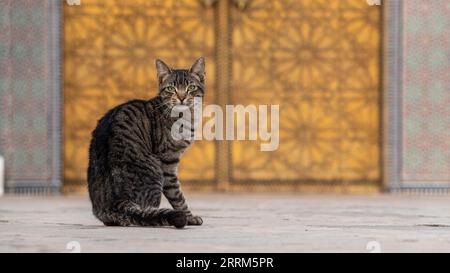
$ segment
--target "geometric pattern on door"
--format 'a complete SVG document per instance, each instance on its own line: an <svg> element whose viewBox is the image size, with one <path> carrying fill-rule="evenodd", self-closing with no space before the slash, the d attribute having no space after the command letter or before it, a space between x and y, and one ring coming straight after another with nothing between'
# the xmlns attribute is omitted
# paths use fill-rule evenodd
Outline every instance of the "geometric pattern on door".
<svg viewBox="0 0 450 273"><path fill-rule="evenodd" d="M159 57L174 67L189 66L199 55L207 58L207 95L205 103L234 104L280 104L280 147L276 152L259 152L259 142L234 141L229 143L227 165L217 153L218 143L204 141L193 145L182 160L180 175L183 181L217 181L219 172L229 172L230 184L254 185L258 183L292 183L313 182L318 185L326 183L367 182L375 184L380 180L380 124L379 120L380 96L380 48L381 16L379 7L367 5L365 0L240 1L209 1L183 0L155 1L83 0L81 6L64 6L64 140L65 184L84 185L90 134L102 114L115 105L132 98L149 98L155 94L157 87L155 79L154 59ZM225 10L230 16L225 19L229 38L220 40L221 43L230 43L229 55L222 55L215 50L222 45L216 42L223 23L218 20ZM230 72L220 68L221 73L231 72L227 92L226 101L216 101L224 95L218 94L217 79L228 79L216 71L224 62L230 62ZM222 166L231 166L225 171Z"/></svg>
<svg viewBox="0 0 450 273"><path fill-rule="evenodd" d="M188 67L200 56L205 56L207 60L207 88L206 103L214 97L215 72L214 67L215 59L214 52L213 9L207 9L198 1L123 1L83 0L81 6L72 6L64 5L64 76L64 163L65 185L83 185L86 180L87 157L91 131L95 128L98 119L110 108L128 100L137 98L148 99L156 94L157 87L155 65L155 59L160 58L173 67ZM186 153L181 168L181 176L188 180L214 180L214 142L198 142Z"/></svg>
<svg viewBox="0 0 450 273"><path fill-rule="evenodd" d="M380 54L381 11L379 7L369 6L365 0L325 1L272 1L254 0L243 10L232 8L232 48L233 71L231 100L233 104L280 104L280 148L274 152L259 152L260 143L246 142L234 142L232 150L232 179L237 183L254 180L256 184L264 180L293 183L301 181L318 183L354 181L377 183L380 178Z"/></svg>

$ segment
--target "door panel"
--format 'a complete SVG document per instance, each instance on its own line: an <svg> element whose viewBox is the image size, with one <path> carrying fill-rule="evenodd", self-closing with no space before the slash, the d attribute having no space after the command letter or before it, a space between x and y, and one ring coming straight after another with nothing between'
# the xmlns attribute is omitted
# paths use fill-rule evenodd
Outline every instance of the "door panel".
<svg viewBox="0 0 450 273"><path fill-rule="evenodd" d="M307 181L329 182L360 181L377 182L380 177L379 101L380 85L379 77L380 65L380 7L369 6L365 0L330 1L326 0L278 1L252 0L243 10L236 7L232 8L232 60L233 68L231 98L233 104L280 104L280 148L274 152L260 152L258 142L232 142L232 179L234 183L254 184L274 180L278 183Z"/></svg>
<svg viewBox="0 0 450 273"><path fill-rule="evenodd" d="M85 185L90 135L100 117L109 109L128 100L138 98L147 99L155 95L157 88L155 65L155 58L161 58L173 67L188 67L200 56L205 56L207 60L207 89L206 102L214 99L215 69L213 9L206 7L199 1L180 1L176 0L166 1L125 1L83 0L81 6L72 6L64 5L64 98L64 166L65 186ZM180 168L181 176L186 180L213 180L215 176L214 160L215 154L213 142L199 142L188 151Z"/></svg>
<svg viewBox="0 0 450 273"><path fill-rule="evenodd" d="M199 142L189 149L180 166L180 175L183 181L202 181L207 185L227 190L244 185L251 190L260 185L270 184L273 190L284 184L300 185L306 182L316 185L344 185L350 182L366 182L375 186L380 178L380 27L380 8L368 5L366 0L276 0L272 1L256 0L239 1L225 0L210 1L190 0L177 1L147 0L121 1L83 0L81 6L64 6L64 97L64 133L65 185L85 185L88 147L91 133L97 121L109 108L132 98L148 98L156 94L154 59L161 58L172 66L189 66L199 55L207 58L207 89L206 103L229 104L280 104L280 146L276 152L260 152L260 142L239 141L225 142Z"/></svg>

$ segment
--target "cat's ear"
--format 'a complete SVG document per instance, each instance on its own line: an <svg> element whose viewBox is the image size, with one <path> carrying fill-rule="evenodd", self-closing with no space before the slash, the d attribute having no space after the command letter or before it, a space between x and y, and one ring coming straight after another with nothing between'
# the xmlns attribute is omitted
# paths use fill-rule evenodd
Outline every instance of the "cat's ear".
<svg viewBox="0 0 450 273"><path fill-rule="evenodd" d="M163 82L171 73L172 72L169 66L165 64L162 60L158 59L157 58L156 62L157 78L158 76L159 83Z"/></svg>
<svg viewBox="0 0 450 273"><path fill-rule="evenodd" d="M192 66L189 71L191 73L198 77L201 82L204 82L205 74L205 61L203 57L198 58L196 61Z"/></svg>

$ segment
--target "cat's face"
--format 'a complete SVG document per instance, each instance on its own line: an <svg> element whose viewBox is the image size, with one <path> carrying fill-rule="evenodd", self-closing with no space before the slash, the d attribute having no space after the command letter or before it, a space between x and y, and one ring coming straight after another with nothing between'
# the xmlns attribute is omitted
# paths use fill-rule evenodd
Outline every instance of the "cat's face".
<svg viewBox="0 0 450 273"><path fill-rule="evenodd" d="M167 105L171 108L178 105L185 105L192 108L194 105L194 98L199 98L203 97L204 93L205 63L203 57L200 57L189 70L181 69L172 69L160 60L156 60L156 65L159 84L159 96L163 99L163 103Z"/></svg>

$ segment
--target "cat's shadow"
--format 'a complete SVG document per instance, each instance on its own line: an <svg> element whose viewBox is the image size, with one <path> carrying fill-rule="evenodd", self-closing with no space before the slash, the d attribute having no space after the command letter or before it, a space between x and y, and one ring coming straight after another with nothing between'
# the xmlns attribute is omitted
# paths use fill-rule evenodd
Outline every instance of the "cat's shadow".
<svg viewBox="0 0 450 273"><path fill-rule="evenodd" d="M157 229L176 230L183 230L192 229L191 226L186 226L182 228L178 228L171 226L139 226L135 225L125 226L114 226L96 225L88 225L90 226L85 226L87 230L88 228L97 229L102 229L106 228L117 229L127 229L131 228L138 229Z"/></svg>

